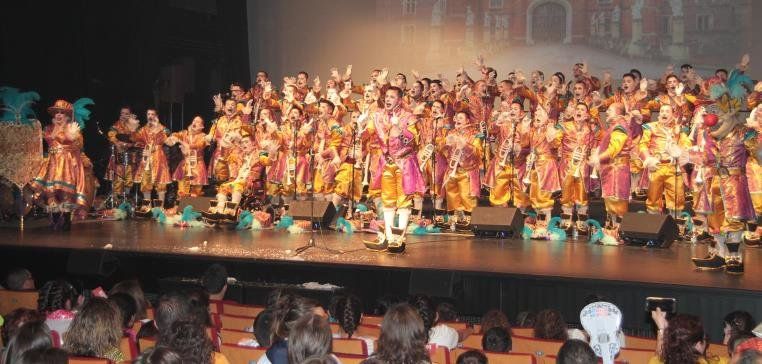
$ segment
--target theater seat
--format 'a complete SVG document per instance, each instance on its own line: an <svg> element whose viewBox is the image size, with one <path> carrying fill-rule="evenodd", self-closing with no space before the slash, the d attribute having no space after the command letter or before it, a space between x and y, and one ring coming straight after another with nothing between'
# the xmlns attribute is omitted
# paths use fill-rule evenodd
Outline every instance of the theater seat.
<svg viewBox="0 0 762 364"><path fill-rule="evenodd" d="M534 355L526 353L503 353L484 351L479 350L487 356L489 364L537 364L538 362ZM466 348L458 348L451 351L450 355L453 362L456 361L459 356L465 352L471 350Z"/></svg>
<svg viewBox="0 0 762 364"><path fill-rule="evenodd" d="M332 340L333 344L333 352L336 353L367 356L368 352L367 345L365 341L360 339L348 339L336 338Z"/></svg>
<svg viewBox="0 0 762 364"><path fill-rule="evenodd" d="M68 362L70 364L112 364L113 362L107 359L100 358L80 357L69 357Z"/></svg>
<svg viewBox="0 0 762 364"><path fill-rule="evenodd" d="M363 360L367 359L367 356L361 355L339 354L335 353L334 355L340 360L342 364L360 364Z"/></svg>
<svg viewBox="0 0 762 364"><path fill-rule="evenodd" d="M39 295L37 291L13 291L0 289L0 315L5 315L17 308L26 308L36 310L38 306L38 299Z"/></svg>
<svg viewBox="0 0 762 364"><path fill-rule="evenodd" d="M651 357L656 356L654 349L649 350L643 349L638 349L622 348L616 358L617 361L632 363L648 363Z"/></svg>
<svg viewBox="0 0 762 364"><path fill-rule="evenodd" d="M625 344L627 348L638 349L647 349L652 351L656 349L657 342L655 338L650 338L635 336L625 336Z"/></svg>
<svg viewBox="0 0 762 364"><path fill-rule="evenodd" d="M119 348L124 355L126 362L131 362L136 359L139 354L136 342L129 336L125 336L120 339Z"/></svg>
<svg viewBox="0 0 762 364"><path fill-rule="evenodd" d="M261 312L265 310L265 306L258 306L238 304L238 303L224 301L222 304L222 314L229 315L242 316L255 317Z"/></svg>
<svg viewBox="0 0 762 364"><path fill-rule="evenodd" d="M152 348L156 346L156 339L152 337L148 338L139 338L138 341L138 347L141 352L142 352L150 348Z"/></svg>
<svg viewBox="0 0 762 364"><path fill-rule="evenodd" d="M512 352L523 353L531 353L541 360L544 355L556 355L563 344L563 341L557 340L549 340L526 337L515 335L512 338Z"/></svg>
<svg viewBox="0 0 762 364"><path fill-rule="evenodd" d="M236 344L243 339L250 339L254 338L253 333L245 331L228 329L220 329L220 336L222 344Z"/></svg>
<svg viewBox="0 0 762 364"><path fill-rule="evenodd" d="M450 357L450 352L448 348L443 346L439 346L434 344L426 344L429 351L429 355L432 362L432 364L451 364Z"/></svg>
<svg viewBox="0 0 762 364"><path fill-rule="evenodd" d="M368 325L375 325L380 326L381 323L383 319L383 316L363 315L361 319L361 324Z"/></svg>
<svg viewBox="0 0 762 364"><path fill-rule="evenodd" d="M252 327L255 319L255 317L247 316L230 315L226 314L219 314L218 317L220 328L230 329L237 330L245 330Z"/></svg>
<svg viewBox="0 0 762 364"><path fill-rule="evenodd" d="M480 350L482 347L482 343L483 335L479 334L472 334L465 338L461 343L462 347L467 348Z"/></svg>
<svg viewBox="0 0 762 364"><path fill-rule="evenodd" d="M513 327L515 328L511 328L511 335L515 335L532 338L534 337L534 328L528 327Z"/></svg>
<svg viewBox="0 0 762 364"><path fill-rule="evenodd" d="M267 349L265 348L257 348L234 345L235 344L223 344L221 347L221 351L225 356L231 364L235 364L242 363L246 364L252 361L256 362L262 355L264 355Z"/></svg>
<svg viewBox="0 0 762 364"><path fill-rule="evenodd" d="M380 327L375 325L368 325L362 324L358 326L355 334L359 336L369 337L374 338L378 338L380 335Z"/></svg>

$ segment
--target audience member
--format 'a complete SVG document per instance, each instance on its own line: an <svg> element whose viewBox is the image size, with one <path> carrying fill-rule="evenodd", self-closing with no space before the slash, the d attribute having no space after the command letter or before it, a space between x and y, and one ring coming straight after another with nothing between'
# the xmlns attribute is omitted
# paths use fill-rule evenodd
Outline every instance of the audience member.
<svg viewBox="0 0 762 364"><path fill-rule="evenodd" d="M50 331L43 321L32 321L22 325L11 338L6 347L1 362L5 364L14 364L19 362L24 353L30 350L39 349L52 348L53 344Z"/></svg>
<svg viewBox="0 0 762 364"><path fill-rule="evenodd" d="M324 317L328 317L325 311L318 302L311 299L303 298L290 293L283 293L278 300L273 311L272 338L272 343L264 355L259 359L258 364L288 364L288 339L291 329L297 320L309 314L315 314Z"/></svg>
<svg viewBox="0 0 762 364"><path fill-rule="evenodd" d="M324 317L309 313L296 321L290 331L288 338L288 363L300 363L309 358L316 357L320 358L330 355L332 351L332 337L330 325Z"/></svg>
<svg viewBox="0 0 762 364"><path fill-rule="evenodd" d="M226 268L219 264L213 264L207 268L201 279L201 283L202 285L209 295L209 301L222 301L226 293L228 285L227 284L228 273Z"/></svg>
<svg viewBox="0 0 762 364"><path fill-rule="evenodd" d="M517 314L516 319L516 326L519 327L534 328L535 322L537 316L534 312L530 311L522 311Z"/></svg>
<svg viewBox="0 0 762 364"><path fill-rule="evenodd" d="M37 311L31 309L21 308L17 308L4 317L4 322L0 328L0 336L5 344L9 343L11 338L15 335L19 328L26 323L31 322L45 322L45 316Z"/></svg>
<svg viewBox="0 0 762 364"><path fill-rule="evenodd" d="M403 303L391 307L385 315L381 325L381 331L376 352L373 356L384 362L389 363L412 363L416 364L423 363L430 363L428 352L426 347L427 337L423 322L415 309L408 304Z"/></svg>
<svg viewBox="0 0 762 364"><path fill-rule="evenodd" d="M678 314L668 320L666 318L666 313L658 309L652 312L652 316L659 331L657 338L657 355L650 360L648 364L684 364L705 363L706 337L702 323L696 316L683 314Z"/></svg>
<svg viewBox="0 0 762 364"><path fill-rule="evenodd" d="M125 293L117 293L109 296L108 300L112 302L119 310L121 327L124 334L129 336L133 339L136 339L137 332L133 331L137 309L136 303L132 296Z"/></svg>
<svg viewBox="0 0 762 364"><path fill-rule="evenodd" d="M565 340L568 338L567 325L559 311L552 309L547 309L539 312L534 323L534 337L542 339L561 340Z"/></svg>
<svg viewBox="0 0 762 364"><path fill-rule="evenodd" d="M477 350L469 350L459 355L456 361L456 364L488 364L488 360L484 353Z"/></svg>
<svg viewBox="0 0 762 364"><path fill-rule="evenodd" d="M119 347L119 341L122 336L121 314L115 304L103 298L93 297L84 305L72 322L68 331L64 336L64 348L73 355L79 356L105 358L114 361L121 361L125 358Z"/></svg>
<svg viewBox="0 0 762 364"><path fill-rule="evenodd" d="M438 317L439 322L458 322L458 315L457 311L455 307L452 303L447 302L443 302L437 305L436 310Z"/></svg>
<svg viewBox="0 0 762 364"><path fill-rule="evenodd" d="M756 336L750 333L739 333L732 336L728 341L727 347L729 355L732 357L738 346L747 340L756 338Z"/></svg>
<svg viewBox="0 0 762 364"><path fill-rule="evenodd" d="M167 347L179 355L182 363L223 364L228 363L227 357L213 350L213 344L211 340L207 335L205 327L198 322L192 321L175 321L165 333L161 344Z"/></svg>
<svg viewBox="0 0 762 364"><path fill-rule="evenodd" d="M143 320L147 318L147 310L150 306L140 285L137 280L125 280L127 281L122 281L114 285L108 293L110 296L119 293L124 293L130 295L135 300L136 310L135 320Z"/></svg>
<svg viewBox="0 0 762 364"><path fill-rule="evenodd" d="M487 311L482 317L481 322L481 332L486 333L490 329L494 327L499 327L504 329L510 332L511 328L510 322L507 317L502 311L495 309Z"/></svg>
<svg viewBox="0 0 762 364"><path fill-rule="evenodd" d="M724 333L723 344L727 345L731 337L738 334L746 333L750 333L756 325L756 322L750 313L745 311L733 311L726 315L723 320L724 324Z"/></svg>
<svg viewBox="0 0 762 364"><path fill-rule="evenodd" d="M369 356L374 352L374 338L355 335L355 332L360 324L362 316L362 304L359 298L353 294L339 297L336 301L332 313L341 330L333 336L339 338L355 338L365 341Z"/></svg>
<svg viewBox="0 0 762 364"><path fill-rule="evenodd" d="M510 352L512 348L512 339L509 331L499 327L493 327L485 332L482 338L482 349L486 351L499 352Z"/></svg>
<svg viewBox="0 0 762 364"><path fill-rule="evenodd" d="M19 291L28 290L35 290L35 285L34 278L29 270L22 268L14 268L9 271L5 277L3 282L4 286L7 290Z"/></svg>
<svg viewBox="0 0 762 364"><path fill-rule="evenodd" d="M430 299L427 296L419 295L411 298L411 303L417 310L419 315L423 322L425 330L428 334L428 344L432 344L446 347L451 350L457 347L460 337L457 331L443 323L439 323L439 318Z"/></svg>
<svg viewBox="0 0 762 364"><path fill-rule="evenodd" d="M143 324L138 334L138 338L149 337L156 337L158 342L162 342L164 334L169 331L173 323L180 320L187 319L190 315L190 306L187 296L180 292L176 291L171 291L160 296L155 309L155 317L153 321Z"/></svg>
<svg viewBox="0 0 762 364"><path fill-rule="evenodd" d="M198 288L193 288L186 291L189 301L189 306L191 317L190 319L194 320L207 327L212 326L211 315L209 309L210 303L211 301L208 294L205 290Z"/></svg>
<svg viewBox="0 0 762 364"><path fill-rule="evenodd" d="M69 354L64 350L59 348L50 347L46 348L39 348L26 351L21 357L19 361L14 363L23 364L67 364L69 360Z"/></svg>
<svg viewBox="0 0 762 364"><path fill-rule="evenodd" d="M46 315L46 324L51 330L56 332L59 338L62 338L68 329L76 314L75 307L83 302L84 298L79 294L72 284L63 280L47 281L39 290L38 307L38 311ZM59 346L64 343L58 343Z"/></svg>
<svg viewBox="0 0 762 364"><path fill-rule="evenodd" d="M254 337L252 338L241 339L238 343L238 345L253 347L269 347L271 343L271 336L273 315L271 309L267 308L258 314L253 323L253 331Z"/></svg>
<svg viewBox="0 0 762 364"><path fill-rule="evenodd" d="M598 364L598 359L595 354L595 353L587 342L581 340L571 339L565 342L558 351L556 362L558 364Z"/></svg>
<svg viewBox="0 0 762 364"><path fill-rule="evenodd" d="M182 364L182 359L179 354L168 348L164 346L158 346L149 349L140 354L136 360L134 364Z"/></svg>

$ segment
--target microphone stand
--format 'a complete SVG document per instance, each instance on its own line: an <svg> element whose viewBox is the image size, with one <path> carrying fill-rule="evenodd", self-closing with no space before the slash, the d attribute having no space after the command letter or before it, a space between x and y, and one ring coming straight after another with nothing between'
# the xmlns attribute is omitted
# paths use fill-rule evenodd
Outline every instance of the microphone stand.
<svg viewBox="0 0 762 364"><path fill-rule="evenodd" d="M439 186L436 181L437 149L435 144L436 142L436 135L439 129L438 128L439 121L441 117L434 117L434 123L433 127L432 140L430 141L434 147L431 158L432 164L431 198L432 200L433 214L432 221L436 222L437 215L436 200L439 194L437 190Z"/></svg>
<svg viewBox="0 0 762 364"><path fill-rule="evenodd" d="M511 168L511 175L509 179L509 183L510 197L508 203L508 207L515 207L515 203L514 199L515 197L516 189L514 189L514 174L518 181L518 172L515 165L515 138L516 130L518 127L518 122L512 122L511 139L510 146L509 157Z"/></svg>

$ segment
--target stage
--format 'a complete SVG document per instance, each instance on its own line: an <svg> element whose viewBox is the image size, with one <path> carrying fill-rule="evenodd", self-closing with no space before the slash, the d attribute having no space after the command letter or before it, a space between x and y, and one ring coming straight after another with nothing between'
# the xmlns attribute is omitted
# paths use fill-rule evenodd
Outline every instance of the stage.
<svg viewBox="0 0 762 364"><path fill-rule="evenodd" d="M440 287L438 296L448 296L458 302L463 313L479 314L490 308L500 307L511 314L529 308L555 307L561 309L571 322L577 321L575 315L587 294L601 294L620 305L624 311L641 311L645 296L669 296L678 298L680 311L716 316L716 321L732 309L745 309L762 318L762 303L758 295L762 288L762 250L746 249L746 274L734 277L721 272L696 272L689 257L706 254L707 246L676 243L669 249L593 245L580 241L561 242L479 238L465 235L448 234L408 235L406 251L402 254L367 251L362 244L363 239L373 240L374 235L361 233L346 234L327 231L314 233L316 246L298 255L294 251L309 242L311 233L293 234L283 231L239 231L214 228L181 228L162 225L153 221L89 221L74 224L69 232L52 232L46 228L0 229L0 251L14 263L33 268L45 254L61 257L75 251L105 252L122 260L122 267L139 278L198 275L210 261L224 261L237 279L294 282L313 280L338 284L369 298L384 294L403 294ZM639 314L624 320L632 329L648 326ZM61 264L60 259L51 259L47 266ZM711 329L721 322L704 322ZM126 263L137 266L129 270ZM34 273L38 280L44 274Z"/></svg>

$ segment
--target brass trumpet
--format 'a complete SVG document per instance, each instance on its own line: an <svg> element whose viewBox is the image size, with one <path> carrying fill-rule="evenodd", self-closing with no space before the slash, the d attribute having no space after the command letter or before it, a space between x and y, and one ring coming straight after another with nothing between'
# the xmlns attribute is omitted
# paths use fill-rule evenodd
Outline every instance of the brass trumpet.
<svg viewBox="0 0 762 364"><path fill-rule="evenodd" d="M424 148L422 152L421 160L419 168L421 172L423 172L426 164L432 157L435 148L433 144L427 144Z"/></svg>

